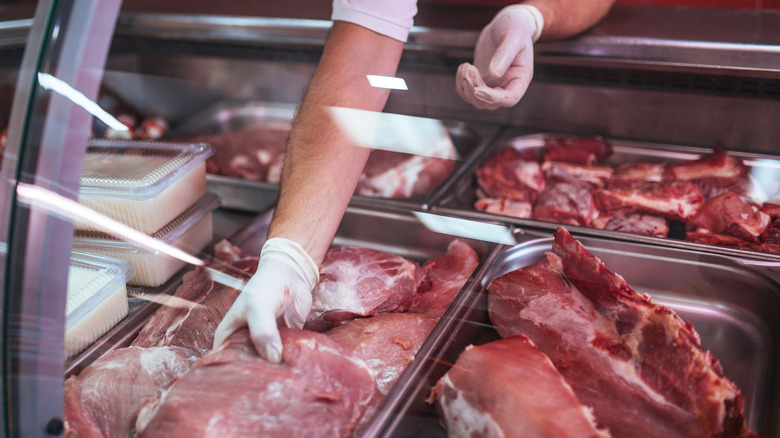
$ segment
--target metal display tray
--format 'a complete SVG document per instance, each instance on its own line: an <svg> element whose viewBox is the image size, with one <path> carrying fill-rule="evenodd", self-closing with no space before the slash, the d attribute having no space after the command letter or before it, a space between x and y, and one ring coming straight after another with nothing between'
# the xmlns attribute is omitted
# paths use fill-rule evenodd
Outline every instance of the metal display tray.
<svg viewBox="0 0 780 438"><path fill-rule="evenodd" d="M567 137L567 135L555 133L538 133L530 134L526 131L506 130L491 146L481 149L479 157L473 157L468 166L459 170L456 183L448 186L446 191L440 191L429 203L430 210L438 213L475 219L515 224L524 228L554 230L561 224L531 219L525 219L479 211L474 208L477 197L476 172L489 156L511 141L518 150L539 150L544 144L545 137ZM614 166L622 163L642 161L651 161L673 163L688 161L712 153L713 148L685 146L605 138L613 146L613 153L604 163ZM776 254L688 241L672 237L665 238L580 226L566 225L570 231L597 237L602 237L698 251L703 251L739 257L747 257L780 262L780 254ZM750 170L750 179L755 201L780 203L780 157L746 152L727 151L729 155L741 159Z"/></svg>
<svg viewBox="0 0 780 438"><path fill-rule="evenodd" d="M574 235L587 249L603 260L609 270L622 275L636 291L650 295L655 302L674 310L685 320L690 321L701 337L701 342L722 364L725 375L739 387L745 399L745 413L748 426L764 437L780 437L780 340L780 269L777 264L681 249L579 235ZM446 437L434 407L426 402L431 389L468 345L480 345L499 338L487 315L487 287L492 280L505 273L537 262L552 248L552 233L541 231L527 231L519 239L520 243L503 251L475 274L476 278L460 295L381 406L378 414L366 428L366 436L397 437Z"/></svg>
<svg viewBox="0 0 780 438"><path fill-rule="evenodd" d="M170 131L170 136L177 138L196 137L238 131L250 128L290 123L294 117L295 107L291 105L265 102L221 102L186 120ZM278 184L212 174L207 174L207 189L221 196L223 207L257 213L261 212L274 204L278 197L279 188ZM487 147L499 134L501 126L483 123L471 125L460 121L440 120L450 135L460 159L456 166L454 175L458 168L468 163L468 159L482 148ZM393 205L401 207L414 207L427 204L428 199L434 197L447 186L452 184L451 177L429 192L407 198L372 197L361 195L354 195L351 202L356 205Z"/></svg>

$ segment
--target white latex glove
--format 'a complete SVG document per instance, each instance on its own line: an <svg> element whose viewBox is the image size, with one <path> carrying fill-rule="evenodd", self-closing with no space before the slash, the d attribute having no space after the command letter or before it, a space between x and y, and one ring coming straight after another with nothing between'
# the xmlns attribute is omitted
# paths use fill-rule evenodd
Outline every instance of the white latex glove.
<svg viewBox="0 0 780 438"><path fill-rule="evenodd" d="M316 264L300 245L290 240L282 238L273 238L266 241L261 251L257 271L246 284L236 300L215 331L214 348L218 347L233 333L243 327L248 326L252 341L259 355L272 362L280 362L282 355L282 344L277 324L293 328L302 328L308 316L312 301L311 293L319 278L319 272Z"/></svg>
<svg viewBox="0 0 780 438"><path fill-rule="evenodd" d="M456 79L456 91L467 102L479 109L496 109L500 107L511 107L518 103L527 90L533 75L533 45L541 35L544 23L541 13L532 5L519 4L508 6L499 11L490 23L483 28L476 44L474 55L474 65L465 62L459 66Z"/></svg>

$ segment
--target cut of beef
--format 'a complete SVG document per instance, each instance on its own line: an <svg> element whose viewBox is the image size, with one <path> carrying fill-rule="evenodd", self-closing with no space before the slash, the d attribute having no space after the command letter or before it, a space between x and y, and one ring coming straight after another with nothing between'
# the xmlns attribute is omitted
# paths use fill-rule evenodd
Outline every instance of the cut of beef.
<svg viewBox="0 0 780 438"><path fill-rule="evenodd" d="M200 266L182 276L182 283L173 295L188 304L184 306L164 306L157 310L141 330L131 345L141 347L164 346L180 346L204 354L212 348L215 330L241 291L214 281L209 273ZM240 280L246 281L256 272L258 257L248 256L225 241L221 241L215 248L216 259L209 262L208 266L235 277Z"/></svg>
<svg viewBox="0 0 780 438"><path fill-rule="evenodd" d="M542 152L545 160L550 161L561 161L578 164L587 165L594 165L604 160L612 154L612 146L600 136L592 136L588 137L575 137L571 138L557 137L549 137L545 138L545 144Z"/></svg>
<svg viewBox="0 0 780 438"><path fill-rule="evenodd" d="M476 210L494 214L509 216L519 218L531 218L533 205L532 202L512 200L508 198L483 198L477 200L474 206Z"/></svg>
<svg viewBox="0 0 780 438"><path fill-rule="evenodd" d="M451 159L429 156L416 155L384 150L372 150L356 188L356 194L368 196L376 196L392 198L402 198L416 196L430 191L442 184L455 168L455 161Z"/></svg>
<svg viewBox="0 0 780 438"><path fill-rule="evenodd" d="M562 182L547 185L534 204L532 214L533 219L574 225L591 226L593 219L597 216L598 212L594 203L591 187L585 184L574 184Z"/></svg>
<svg viewBox="0 0 780 438"><path fill-rule="evenodd" d="M625 232L650 236L661 237L667 237L670 230L667 220L663 217L641 214L617 211L613 214L601 214L594 220L592 225L597 228L613 231Z"/></svg>
<svg viewBox="0 0 780 438"><path fill-rule="evenodd" d="M433 389L431 396L435 401L443 423L450 437L547 437L552 438L609 437L609 433L597 429L591 411L580 404L571 387L562 377L548 357L538 349L527 336L517 335L478 346L469 346L459 356L455 364L437 383Z"/></svg>
<svg viewBox="0 0 780 438"><path fill-rule="evenodd" d="M214 154L207 159L207 171L210 173L257 181L267 181L271 165L283 157L290 128L289 124L280 124L276 126L261 127L188 139L188 141L209 143L214 148Z"/></svg>
<svg viewBox="0 0 780 438"><path fill-rule="evenodd" d="M322 331L326 330L356 316L367 316L390 312L402 312L408 309L410 299L416 292L419 285L423 278L423 271L417 263L399 256L381 251L352 246L331 248L326 254L320 268L320 280L313 290L312 308L305 326L309 330Z"/></svg>
<svg viewBox="0 0 780 438"><path fill-rule="evenodd" d="M698 212L690 218L687 223L688 228L694 230L702 228L709 232L734 236L749 242L758 242L760 236L770 223L770 216L764 213L756 206L744 201L740 196L732 192L726 192L704 202Z"/></svg>
<svg viewBox="0 0 780 438"><path fill-rule="evenodd" d="M613 181L604 189L594 190L593 197L599 210L608 212L618 209L685 220L695 214L699 209L704 199L695 183L687 181L635 182L631 181Z"/></svg>
<svg viewBox="0 0 780 438"><path fill-rule="evenodd" d="M156 396L176 378L186 372L195 362L199 355L192 351L178 347L156 347L150 348L129 347L109 352L82 370L79 375L68 378L64 385L65 437L124 438L135 436L135 421L142 404L147 398Z"/></svg>
<svg viewBox="0 0 780 438"><path fill-rule="evenodd" d="M744 163L739 159L728 155L725 150L720 147L714 147L712 153L695 160L668 165L666 171L666 178L680 180L695 180L705 178L742 178L746 177L748 170Z"/></svg>
<svg viewBox="0 0 780 438"><path fill-rule="evenodd" d="M533 202L545 186L545 180L537 154L532 151L521 152L510 146L502 149L491 155L477 171L477 181L481 197L507 198L512 200Z"/></svg>
<svg viewBox="0 0 780 438"><path fill-rule="evenodd" d="M564 229L556 230L552 253L537 264L510 272L494 280L489 287L489 312L492 323L503 337L526 334L547 354L584 404L593 408L599 425L607 427L612 435L618 437L742 437L755 435L746 427L743 411L743 397L734 384L725 377L717 359L701 347L698 334L672 310L654 303L652 299L633 290L620 275L611 272Z"/></svg>
<svg viewBox="0 0 780 438"><path fill-rule="evenodd" d="M630 163L623 163L617 166L612 174L611 179L616 180L643 181L661 181L663 178L667 164L660 162L632 162Z"/></svg>
<svg viewBox="0 0 780 438"><path fill-rule="evenodd" d="M443 316L456 296L461 290L479 263L479 256L467 243L457 239L451 242L446 253L431 259L422 266L425 274L425 280L421 283L417 293L411 299L411 303L409 307L409 312L425 313L439 317Z"/></svg>
<svg viewBox="0 0 780 438"><path fill-rule="evenodd" d="M363 318L356 318L324 333L356 356L364 360L370 369L382 394L387 395L427 338L440 319L431 315L408 313L390 313Z"/></svg>
<svg viewBox="0 0 780 438"><path fill-rule="evenodd" d="M600 166L594 165L589 166L562 162L545 161L542 165L542 170L545 176L547 184L555 182L566 182L579 185L586 183L594 187L604 187L612 174L613 170L611 166L604 165Z"/></svg>
<svg viewBox="0 0 780 438"><path fill-rule="evenodd" d="M141 410L136 425L140 437L271 437L292 436L299 437L320 436L345 437L351 435L360 421L366 408L379 393L370 371L363 360L359 359L325 335L309 331L281 328L280 332L283 343L282 363L271 363L258 356L246 330L233 334L223 346L202 357L192 369L173 383L158 399L149 400Z"/></svg>
<svg viewBox="0 0 780 438"><path fill-rule="evenodd" d="M773 219L780 218L780 204L768 202L764 202L762 206L762 212L768 215Z"/></svg>

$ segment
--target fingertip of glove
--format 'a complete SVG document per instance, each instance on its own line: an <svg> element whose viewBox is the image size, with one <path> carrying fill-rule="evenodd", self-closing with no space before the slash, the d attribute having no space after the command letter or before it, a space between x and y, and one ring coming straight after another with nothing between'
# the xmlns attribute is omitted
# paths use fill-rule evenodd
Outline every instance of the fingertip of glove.
<svg viewBox="0 0 780 438"><path fill-rule="evenodd" d="M263 357L270 362L277 363L281 362L282 356L281 345L276 345L272 343L269 343L265 345Z"/></svg>

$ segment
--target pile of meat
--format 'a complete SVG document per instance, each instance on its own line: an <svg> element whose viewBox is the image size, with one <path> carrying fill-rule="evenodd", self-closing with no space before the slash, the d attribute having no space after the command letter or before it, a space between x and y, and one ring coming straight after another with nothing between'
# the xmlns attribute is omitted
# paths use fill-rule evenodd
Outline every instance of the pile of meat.
<svg viewBox="0 0 780 438"><path fill-rule="evenodd" d="M175 294L184 305L161 307L144 326L131 346L111 351L65 382L66 436L72 437L323 436L351 437L369 420L480 262L475 251L462 240L452 240L447 252L420 264L399 256L361 247L340 247L331 249L321 267L321 281L314 290L313 307L306 329L280 329L284 352L281 363L268 363L257 355L246 330L233 334L221 348L211 351L215 329L240 292L213 280L207 269L199 268L187 273ZM258 258L243 254L224 240L215 247L215 256L208 267L247 281L256 269Z"/></svg>
<svg viewBox="0 0 780 438"><path fill-rule="evenodd" d="M453 366L437 383L432 393L445 427L456 436L636 437L750 437L755 435L746 425L743 410L743 397L737 387L724 376L718 360L701 347L699 336L690 324L681 320L673 310L654 303L651 297L635 292L620 275L611 272L564 229L558 228L551 251L536 264L509 272L493 280L488 289L488 314L502 339L466 349Z"/></svg>
<svg viewBox="0 0 780 438"><path fill-rule="evenodd" d="M452 142L449 137L431 145L430 155L420 155L377 149L372 151L354 193L365 196L395 198L407 198L427 193L443 183L455 168L455 161L444 157L455 156ZM214 148L215 153L207 159L207 173L222 175L255 181L260 181L278 184L281 178L282 165L290 125L279 124L214 135L204 136L187 140L208 143Z"/></svg>
<svg viewBox="0 0 780 438"><path fill-rule="evenodd" d="M721 148L715 147L712 153L692 161L675 163L649 161L629 162L614 166L605 163L612 153L612 146L601 137L584 137L568 138L546 137L544 146L538 149L516 148L511 142L489 156L477 171L477 199L474 206L476 210L509 216L660 237L682 238L689 241L780 254L780 205L767 202L760 203L750 197L749 169L742 161L729 155Z"/></svg>

